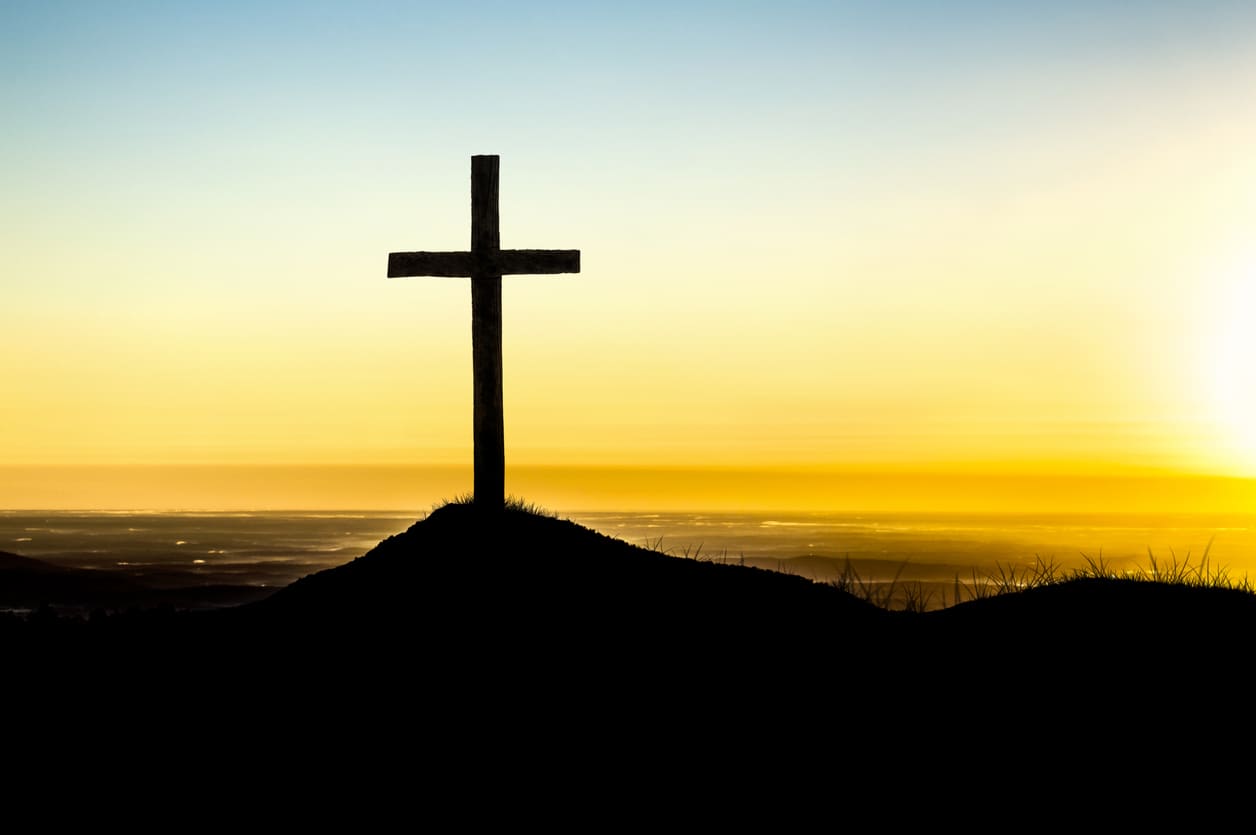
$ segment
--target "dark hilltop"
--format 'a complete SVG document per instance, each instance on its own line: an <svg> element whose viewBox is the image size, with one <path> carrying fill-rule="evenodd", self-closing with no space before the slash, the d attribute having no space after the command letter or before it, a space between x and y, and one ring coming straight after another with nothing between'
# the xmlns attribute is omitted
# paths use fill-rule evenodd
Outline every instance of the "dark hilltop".
<svg viewBox="0 0 1256 835"><path fill-rule="evenodd" d="M1247 590L1108 578L1078 578L926 612L888 611L832 585L764 569L670 556L623 542L562 519L516 507L495 513L458 503L446 505L347 564L307 576L261 600L217 608L137 607L76 619L46 609L0 618L0 640L9 680L8 698L45 711L74 703L108 704L148 723L148 712L192 704L213 706L220 721L249 724L268 711L291 722L324 722L336 714L410 738L528 733L553 738L605 733L609 721L620 735L731 727L768 734L796 722L841 729L848 744L884 745L889 727L933 738L944 727L983 727L996 715L1024 717L1151 714L1184 698L1215 705L1245 694L1256 630L1256 596ZM6 554L3 575L37 582L45 569Z"/></svg>
<svg viewBox="0 0 1256 835"><path fill-rule="evenodd" d="M1256 635L1256 595L1246 590L1196 584L1084 577L974 600L932 612L889 611L834 585L755 567L676 557L630 544L560 518L521 507L486 513L471 503L450 503L346 564L310 575L254 601L235 591L237 605L221 605L214 592L156 592L105 572L73 571L12 554L0 554L0 590L9 606L17 599L62 605L110 599L114 605L87 618L58 617L46 608L25 618L9 615L0 633L11 649L39 641L115 640L118 653L154 651L172 640L262 657L279 643L286 652L333 658L338 648L353 643L352 657L401 651L413 656L426 653L452 663L464 657L527 655L535 660L618 665L634 657L688 664L695 658L766 662L792 656L876 659L890 650L920 664L940 655L956 666L1007 664L1009 656L1035 656L1045 662L1039 643L1067 644L1076 660L1111 653L1133 658L1167 651L1187 640L1197 656L1208 644L1236 650ZM963 650L950 654L951 642L972 642ZM295 634L303 637L295 646L284 643Z"/></svg>

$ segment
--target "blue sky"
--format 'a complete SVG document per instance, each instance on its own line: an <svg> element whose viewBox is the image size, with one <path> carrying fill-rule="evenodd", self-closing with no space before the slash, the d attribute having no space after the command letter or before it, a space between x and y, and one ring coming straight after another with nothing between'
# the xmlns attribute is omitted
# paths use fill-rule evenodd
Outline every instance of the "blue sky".
<svg viewBox="0 0 1256 835"><path fill-rule="evenodd" d="M465 248L467 157L501 154L503 246L581 248L583 273L569 280L521 279L506 290L508 445L524 461L738 463L960 461L1157 464L1222 469L1238 455L1256 473L1256 401L1236 401L1256 314L1245 307L1254 264L1256 4L1238 2L1032 3L978 2L567 3L9 2L0 6L0 276L7 312L0 385L24 394L0 424L7 462L463 461L469 439L465 285L383 280L389 250ZM421 394L381 394L419 378Z"/></svg>

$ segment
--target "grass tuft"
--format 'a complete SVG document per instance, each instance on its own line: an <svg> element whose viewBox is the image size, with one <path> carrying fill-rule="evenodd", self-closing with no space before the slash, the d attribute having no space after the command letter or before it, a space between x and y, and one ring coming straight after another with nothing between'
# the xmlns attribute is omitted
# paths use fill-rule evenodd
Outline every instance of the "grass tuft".
<svg viewBox="0 0 1256 835"><path fill-rule="evenodd" d="M1095 558L1083 553L1086 567L1066 569L1053 559L1036 555L1033 566L1017 566L1013 564L997 564L992 571L982 574L975 571L966 583L957 575L954 580L953 600L948 601L943 594L940 604L942 608L970 600L978 600L1081 579L1115 579L1204 588L1225 588L1256 594L1256 587L1246 575L1236 579L1225 566L1214 566L1210 560L1211 540L1198 561L1192 564L1189 553L1181 560L1171 551L1167 563L1148 549L1148 566L1124 570L1118 569L1099 553ZM908 563L903 563L890 583L871 583L861 579L848 560L842 575L829 583L881 608L910 611L923 611L937 607L931 593L919 583L899 583L899 578Z"/></svg>
<svg viewBox="0 0 1256 835"><path fill-rule="evenodd" d="M1211 563L1211 539L1197 562L1192 560L1189 552L1181 560L1172 550L1168 560L1158 557L1149 547L1147 566L1120 570L1100 552L1094 557L1082 552L1085 567L1066 569L1053 558L1036 554L1033 566L997 563L992 571L980 575L975 569L967 581L956 575L951 596L920 582L905 582L900 578L909 563L904 561L889 581L874 581L861 577L848 555L840 575L826 583L884 609L920 612L1079 579L1119 579L1208 588L1229 588L1256 594L1256 587L1248 577L1233 577L1227 567ZM683 546L679 555L664 546L661 535L643 542L646 549L667 555L712 562L731 562L727 551L717 556L703 554L703 545ZM507 496L504 509L559 519L556 514L534 503L515 496ZM474 505L474 495L468 491L433 506L433 511L444 505ZM745 557L743 553L736 561L744 566ZM778 562L777 570L784 573L786 568Z"/></svg>
<svg viewBox="0 0 1256 835"><path fill-rule="evenodd" d="M899 580L908 563L900 565L892 580L887 583L879 583L863 579L848 556L845 560L842 573L829 583L844 591L882 608L893 608L897 593ZM912 599L919 599L918 594Z"/></svg>
<svg viewBox="0 0 1256 835"><path fill-rule="evenodd" d="M551 518L558 518L557 514L533 502L511 495L506 497L505 502L505 509L509 511L521 512Z"/></svg>
<svg viewBox="0 0 1256 835"><path fill-rule="evenodd" d="M557 514L533 502L512 495L505 497L504 508L507 511L521 512L551 518L559 518ZM432 511L449 505L460 506L471 506L475 504L474 494L470 492L466 492L455 495L452 499L444 500L433 505Z"/></svg>

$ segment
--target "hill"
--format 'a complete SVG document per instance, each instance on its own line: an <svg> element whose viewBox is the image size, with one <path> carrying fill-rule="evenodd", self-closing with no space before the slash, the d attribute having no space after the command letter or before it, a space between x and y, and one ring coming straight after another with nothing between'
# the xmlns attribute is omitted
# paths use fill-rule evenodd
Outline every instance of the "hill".
<svg viewBox="0 0 1256 835"><path fill-rule="evenodd" d="M899 802L923 816L919 797L1034 797L1061 780L1128 787L1148 774L1181 776L1242 755L1256 612L1250 592L1119 580L1075 580L975 601L935 612L889 612L831 585L763 569L673 557L622 542L564 520L516 510L487 515L468 505L447 505L343 566L312 574L260 601L226 609L181 611L168 605L79 620L39 611L26 619L0 617L0 645L6 676L0 699L11 751L47 755L44 771L117 759L163 783L200 773L189 792L225 774L259 792L295 775L315 788L313 809L345 782L362 798L420 805L429 814L465 815L485 802L513 817L593 804L603 814L684 792L688 808L707 803L713 785L723 790L723 807L737 812L752 791L757 804L817 809L834 798L854 803L854 814L893 812ZM1088 815L1096 802L1082 790Z"/></svg>
<svg viewBox="0 0 1256 835"><path fill-rule="evenodd" d="M286 727L362 729L423 745L466 746L471 738L579 741L593 727L603 744L629 744L637 734L749 734L759 739L840 727L846 745L904 744L916 728L927 738L942 728L985 727L993 717L1091 721L1096 709L1133 721L1151 721L1168 704L1206 704L1220 711L1247 692L1247 663L1256 635L1256 596L1240 590L1108 579L1077 579L928 612L888 612L834 586L758 568L673 557L635 546L566 521L517 509L495 514L449 504L344 565L308 576L260 601L219 610L180 611L169 605L83 620L47 614L0 620L0 641L13 694L42 711L58 705L58 716L78 715L70 704L107 705L140 723L207 720L254 728L268 715Z"/></svg>
<svg viewBox="0 0 1256 835"><path fill-rule="evenodd" d="M165 606L180 609L190 609L239 605L262 597L266 592L250 586L207 585L155 586L118 573L98 569L72 568L8 552L0 552L0 611L23 611L49 606L64 614L85 616L96 610L111 610Z"/></svg>
<svg viewBox="0 0 1256 835"><path fill-rule="evenodd" d="M886 612L837 589L799 577L762 569L679 558L629 544L568 521L517 509L486 515L469 503L443 506L401 534L388 538L365 555L342 566L305 577L260 602L236 610L242 616L325 624L330 618L337 628L396 623L398 618L461 624L471 633L513 623L515 629L550 629L554 640L563 640L564 633L596 631L632 639L692 629L776 635L860 625L881 619Z"/></svg>

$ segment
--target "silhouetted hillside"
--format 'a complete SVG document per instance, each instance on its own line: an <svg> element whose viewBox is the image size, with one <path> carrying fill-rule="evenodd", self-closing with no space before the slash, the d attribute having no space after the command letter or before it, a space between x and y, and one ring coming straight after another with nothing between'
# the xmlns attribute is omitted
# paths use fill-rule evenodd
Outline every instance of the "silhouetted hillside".
<svg viewBox="0 0 1256 835"><path fill-rule="evenodd" d="M852 660L861 654L860 646L879 646L877 635L894 615L833 587L795 576L753 568L682 559L634 546L567 521L517 510L486 515L471 505L447 505L348 564L303 578L265 600L205 619L255 652L267 642L290 657L305 654L317 666L336 659L374 680L402 657L440 676L464 679L503 675L556 682L577 678L587 683L597 677L668 678L675 684L692 675L755 675L813 652L818 642L849 645Z"/></svg>
<svg viewBox="0 0 1256 835"><path fill-rule="evenodd" d="M677 558L636 546L567 521L514 509L486 516L470 504L445 505L401 534L388 538L365 555L345 565L306 577L245 610L261 617L325 621L329 618L367 623L419 617L468 619L467 627L515 622L516 628L545 621L559 629L576 623L641 634L686 624L712 630L753 630L778 635L797 629L854 626L881 619L885 612L842 591L795 576L759 569Z"/></svg>
<svg viewBox="0 0 1256 835"><path fill-rule="evenodd" d="M178 612L178 598L150 596L148 610L160 605L170 622L151 636L130 627L127 621L150 623L156 615L111 618L107 629L129 635L123 646L136 650L170 641L244 657L283 653L294 659L312 654L325 661L341 651L347 664L397 653L429 653L433 659L495 658L500 664L525 654L535 663L565 664L572 656L611 666L645 656L660 664L739 659L774 663L791 657L839 658L875 665L891 654L912 664L960 669L1017 656L1045 656L1023 648L1066 645L1073 664L1110 649L1127 658L1192 646L1194 656L1245 649L1256 636L1256 596L1246 591L1095 578L1058 583L957 605L937 612L889 612L830 585L764 569L673 557L623 542L568 521L515 509L488 515L470 504L449 504L349 563L305 577L259 601L214 612ZM14 555L0 555L1 595L34 606L49 600L125 599L142 591L125 579L65 569Z"/></svg>
<svg viewBox="0 0 1256 835"><path fill-rule="evenodd" d="M258 599L269 592L255 587L223 585L194 585L157 588L120 573L94 569L71 568L6 552L0 552L0 611L26 610L47 607L70 616L83 616L95 610L112 610L166 606L178 609L191 609L236 605Z"/></svg>
<svg viewBox="0 0 1256 835"><path fill-rule="evenodd" d="M110 573L57 566L43 561L0 551L0 608L18 609L36 607L50 601L66 607L90 607L124 598L134 598L144 588L127 578Z"/></svg>
<svg viewBox="0 0 1256 835"><path fill-rule="evenodd" d="M0 643L9 676L8 699L25 699L26 708L83 721L83 704L148 723L155 734L172 722L210 721L227 732L271 720L294 734L304 728L323 741L332 727L341 742L362 734L452 756L474 756L477 746L533 752L557 745L613 747L694 736L735 748L779 741L805 748L818 732L864 752L928 740L961 727L975 731L1008 716L1093 720L1095 703L1118 717L1154 719L1159 705L1190 697L1211 704L1247 693L1248 661L1256 630L1256 603L1248 592L1126 581L1071 581L925 613L888 612L829 585L762 569L679 558L640 548L566 521L516 510L488 515L469 505L448 505L345 565L308 576L261 601L228 609L181 612L167 605L81 620L42 610L27 618L0 615ZM5 564L35 575L40 568L7 556ZM1048 742L1060 734L1039 723L1033 733Z"/></svg>

